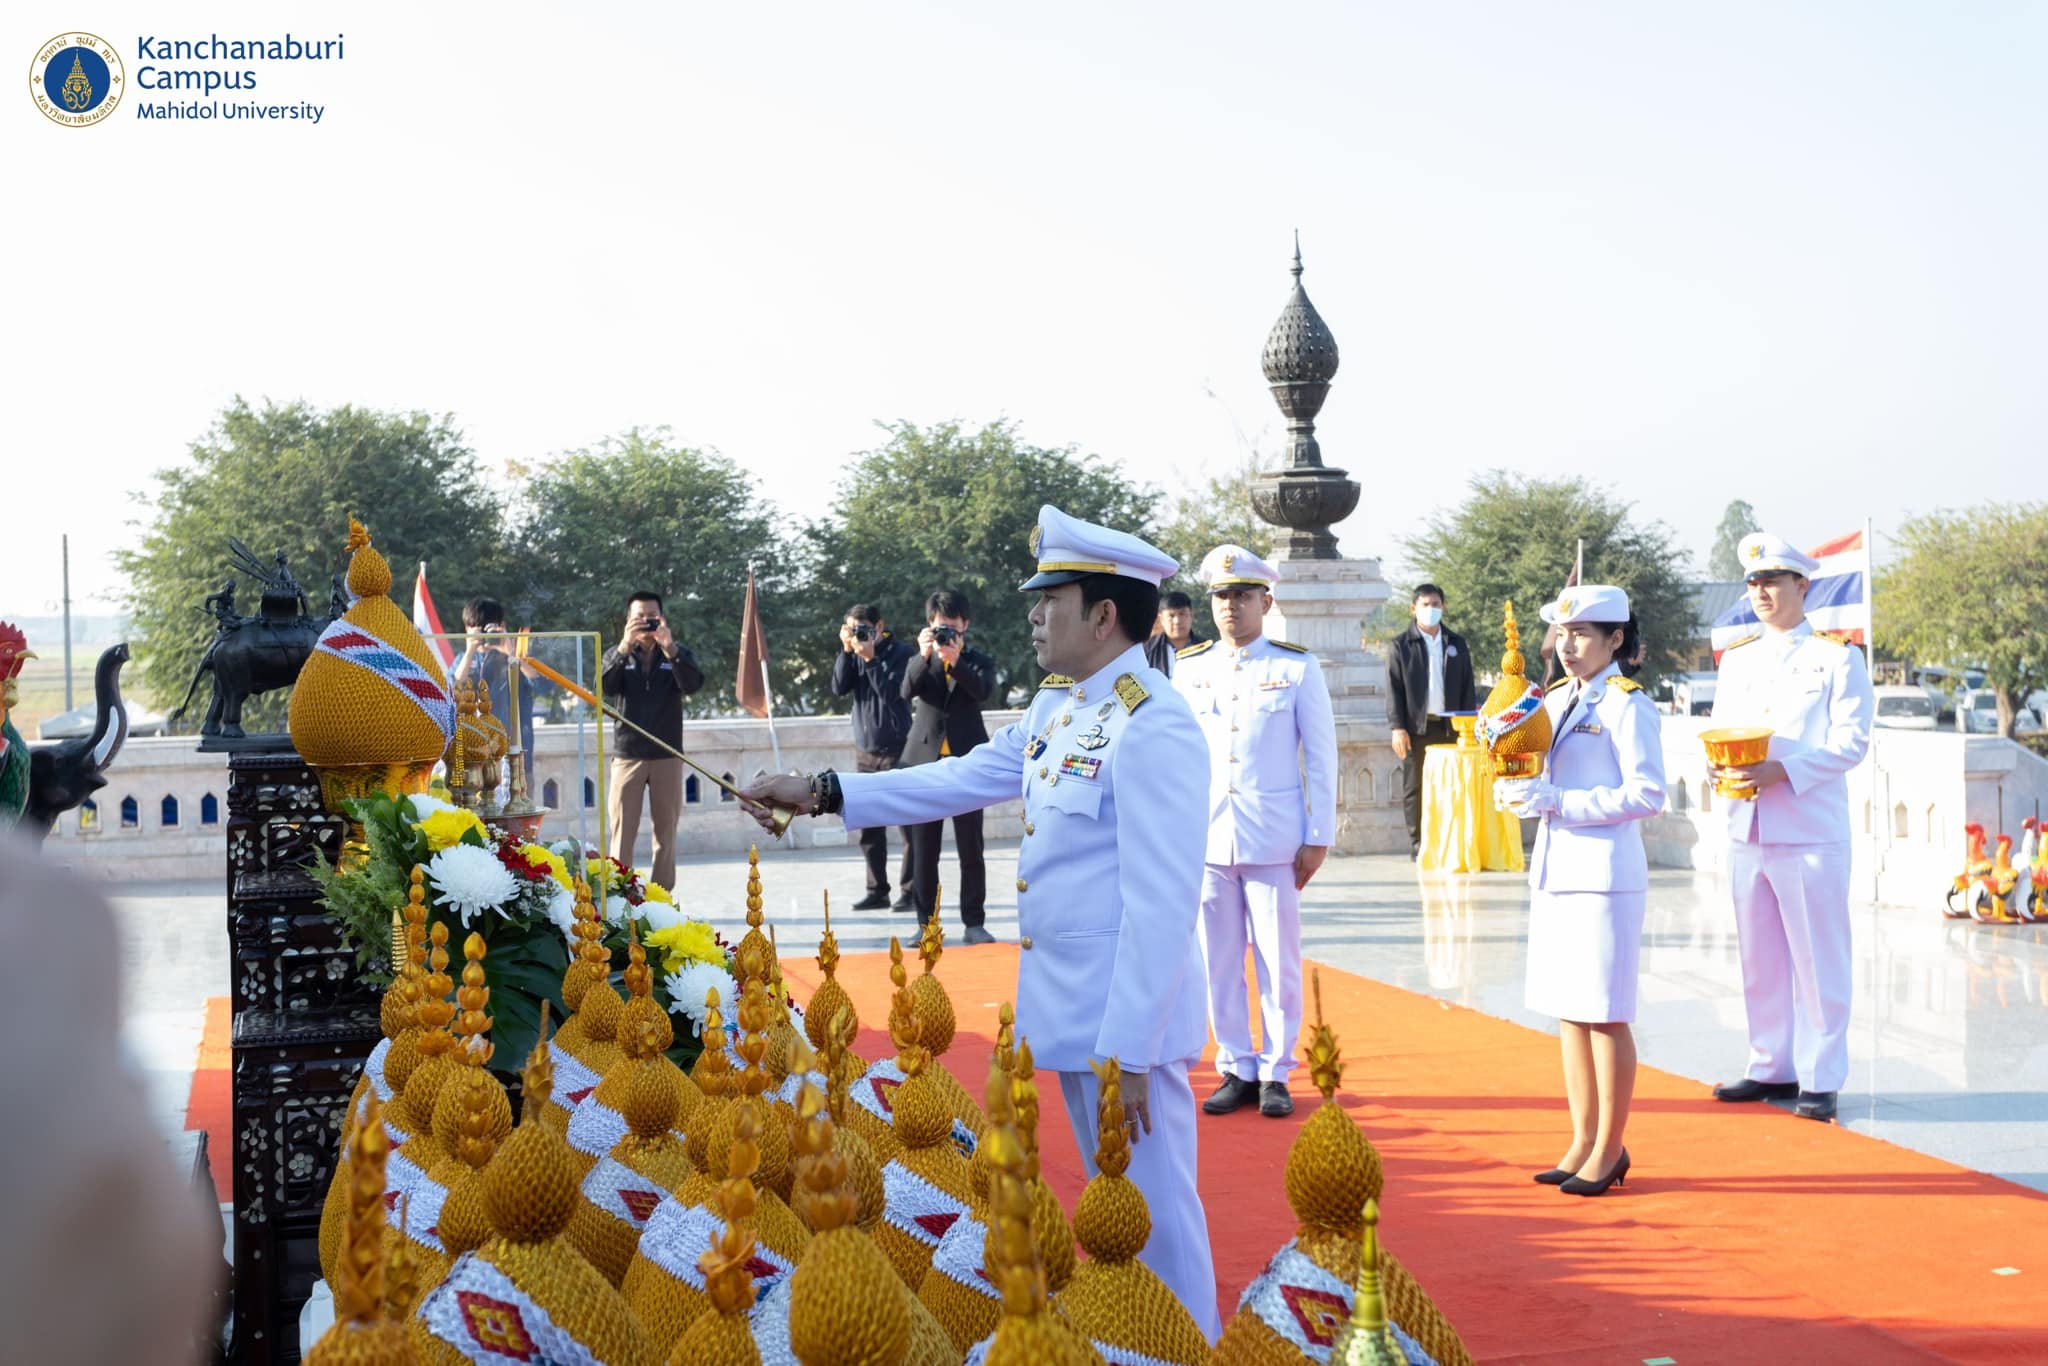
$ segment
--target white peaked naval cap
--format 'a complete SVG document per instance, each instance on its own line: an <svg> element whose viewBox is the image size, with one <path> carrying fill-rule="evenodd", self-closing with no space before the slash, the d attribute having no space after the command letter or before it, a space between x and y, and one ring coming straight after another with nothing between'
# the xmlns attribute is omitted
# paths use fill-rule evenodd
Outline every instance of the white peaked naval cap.
<svg viewBox="0 0 2048 1366"><path fill-rule="evenodd" d="M1270 591L1278 582L1279 576L1273 566L1244 547L1233 544L1224 544L1215 548L1204 557L1200 569L1200 578L1209 589L1249 586L1262 587Z"/></svg>
<svg viewBox="0 0 2048 1366"><path fill-rule="evenodd" d="M1796 548L1782 537L1766 532L1756 532L1742 539L1738 547L1738 556L1745 578L1766 573L1787 572L1810 578L1819 567L1819 561Z"/></svg>
<svg viewBox="0 0 2048 1366"><path fill-rule="evenodd" d="M1156 587L1180 567L1177 560L1137 536L1074 518L1050 505L1042 505L1031 539L1031 550L1036 563L1036 573L1020 585L1020 591L1033 591L1060 586L1091 574L1112 574L1137 579Z"/></svg>
<svg viewBox="0 0 2048 1366"><path fill-rule="evenodd" d="M1561 626L1579 622L1619 625L1626 624L1631 614L1629 599L1624 590L1612 585L1591 584L1567 588L1554 602L1544 605L1538 614L1545 623Z"/></svg>

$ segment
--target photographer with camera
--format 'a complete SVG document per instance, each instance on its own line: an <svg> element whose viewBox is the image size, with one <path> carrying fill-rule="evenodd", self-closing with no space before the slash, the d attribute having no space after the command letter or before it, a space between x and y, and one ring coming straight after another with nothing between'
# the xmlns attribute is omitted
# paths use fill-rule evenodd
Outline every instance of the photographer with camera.
<svg viewBox="0 0 2048 1366"><path fill-rule="evenodd" d="M988 740L981 710L995 685L996 671L992 658L965 645L971 614L968 598L958 590L938 590L924 604L928 625L918 636L918 652L905 670L901 694L912 703L911 725L900 763L905 768L964 754ZM960 870L957 897L967 944L994 942L984 925L985 879L982 812L978 808L952 817ZM935 912L944 821L909 826L913 902L921 924Z"/></svg>
<svg viewBox="0 0 2048 1366"><path fill-rule="evenodd" d="M877 772L898 768L910 725L910 709L901 685L915 650L889 633L880 611L871 604L858 603L847 610L839 635L842 651L833 668L831 685L834 695L851 696L857 771ZM867 894L853 909L874 910L890 908L886 826L861 829L858 839L866 862ZM908 831L903 829L904 848L898 878L900 893L894 904L895 911L912 911L912 865Z"/></svg>
<svg viewBox="0 0 2048 1366"><path fill-rule="evenodd" d="M684 697L702 688L704 677L691 652L672 638L660 594L642 589L631 594L622 643L605 653L601 663L602 693L628 720L681 751ZM612 857L631 868L644 797L653 821L652 879L665 888L673 888L675 872L675 836L683 802L684 781L682 761L628 726L614 725L609 798L613 822Z"/></svg>

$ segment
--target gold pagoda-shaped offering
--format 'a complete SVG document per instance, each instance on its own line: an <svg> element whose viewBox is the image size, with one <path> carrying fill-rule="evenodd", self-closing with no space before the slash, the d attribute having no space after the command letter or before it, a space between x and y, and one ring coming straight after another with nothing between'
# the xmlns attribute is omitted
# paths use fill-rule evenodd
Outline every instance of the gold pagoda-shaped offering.
<svg viewBox="0 0 2048 1366"><path fill-rule="evenodd" d="M1511 600L1504 608L1505 643L1501 663L1501 675L1479 710L1478 728L1493 761L1497 776L1505 778L1530 778L1540 775L1552 740L1552 724L1543 703L1543 688L1528 679Z"/></svg>

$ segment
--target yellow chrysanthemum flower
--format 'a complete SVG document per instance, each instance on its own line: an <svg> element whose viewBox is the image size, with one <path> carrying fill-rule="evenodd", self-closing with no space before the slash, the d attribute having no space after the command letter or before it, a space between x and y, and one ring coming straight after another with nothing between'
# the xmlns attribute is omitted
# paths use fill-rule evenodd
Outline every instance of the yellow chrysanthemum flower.
<svg viewBox="0 0 2048 1366"><path fill-rule="evenodd" d="M481 838L488 838L483 821L473 812L459 808L436 811L417 823L416 827L426 837L430 850L439 851L461 842L465 833L473 829Z"/></svg>
<svg viewBox="0 0 2048 1366"><path fill-rule="evenodd" d="M544 846L531 842L520 845L520 853L531 862L541 862L547 865L553 878L565 889L573 890L573 882L563 857Z"/></svg>
<svg viewBox="0 0 2048 1366"><path fill-rule="evenodd" d="M670 891L651 879L643 877L643 883L645 899L673 905L673 897Z"/></svg>
<svg viewBox="0 0 2048 1366"><path fill-rule="evenodd" d="M646 937L646 942L662 954L664 975L673 974L692 961L725 966L725 952L717 943L713 929L707 922L687 921L681 924L655 931Z"/></svg>

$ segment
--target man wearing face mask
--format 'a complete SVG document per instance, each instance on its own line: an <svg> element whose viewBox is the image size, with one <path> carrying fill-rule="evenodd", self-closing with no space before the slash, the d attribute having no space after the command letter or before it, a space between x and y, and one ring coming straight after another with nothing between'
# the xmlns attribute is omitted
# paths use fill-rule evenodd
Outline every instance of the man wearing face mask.
<svg viewBox="0 0 2048 1366"><path fill-rule="evenodd" d="M1744 1079L1714 1087L1715 1098L1729 1103L1792 1098L1798 1116L1826 1122L1836 1118L1836 1094L1847 1079L1853 955L1848 907L1851 849L1846 773L1862 761L1870 745L1874 711L1872 687L1862 652L1842 639L1816 633L1806 618L1805 597L1818 562L1775 535L1755 532L1737 547L1759 631L1729 646L1722 656L1711 716L1721 726L1759 726L1773 731L1766 760L1752 767L1712 769L1714 779L1755 788L1754 800L1727 800L1730 881L1743 973L1750 1056Z"/></svg>
<svg viewBox="0 0 2048 1366"><path fill-rule="evenodd" d="M1448 713L1475 710L1477 705L1471 658L1465 640L1443 624L1444 594L1434 583L1422 583L1415 588L1410 602L1415 623L1390 644L1388 661L1389 709L1392 748L1402 762L1404 810L1413 858L1419 854L1422 829L1422 782L1426 747L1456 741Z"/></svg>

